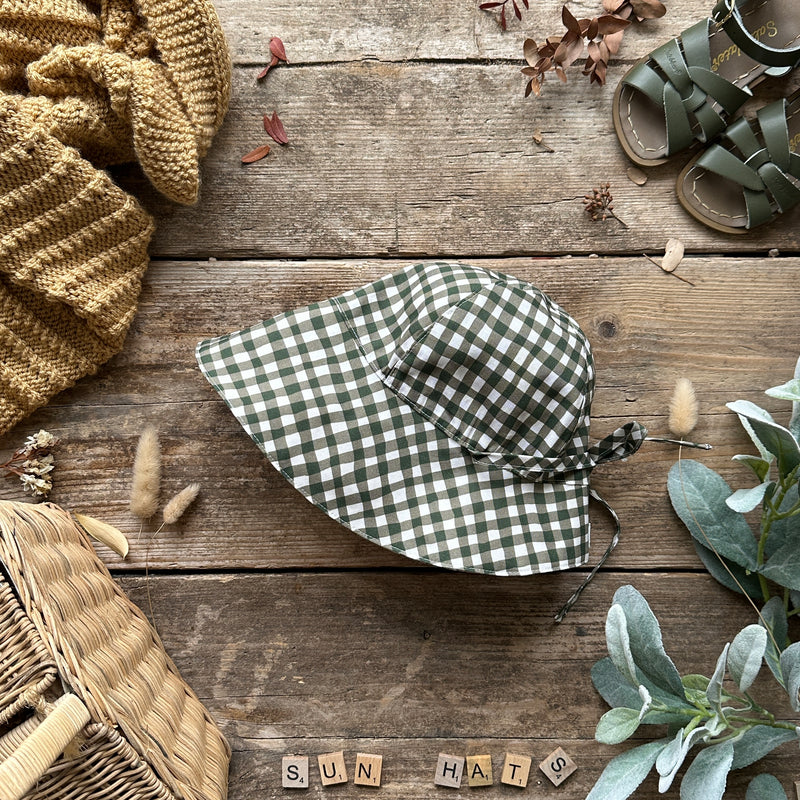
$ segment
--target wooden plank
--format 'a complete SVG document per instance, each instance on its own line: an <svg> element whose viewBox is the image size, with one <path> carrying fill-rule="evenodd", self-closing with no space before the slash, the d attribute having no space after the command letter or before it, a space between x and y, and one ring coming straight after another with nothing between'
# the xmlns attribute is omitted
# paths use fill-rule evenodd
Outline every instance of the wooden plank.
<svg viewBox="0 0 800 800"><path fill-rule="evenodd" d="M580 767L569 780L569 797L583 797L609 759L624 749L593 743L594 727L607 706L590 685L590 666L605 655L604 620L615 588L631 581L644 594L661 622L665 646L682 672L710 672L725 642L756 617L746 603L704 575L611 573L600 576L561 625L552 623L553 591L546 583L472 579L458 574L402 574L387 572L206 576L125 577L121 582L133 600L146 610L148 586L158 630L181 671L218 720L234 748L230 800L281 796L280 759L285 755L316 755L342 749L349 770L358 752L380 752L384 758L381 797L431 798L437 753L488 753L500 765L506 750L540 760L561 745ZM771 676L763 674L753 689L758 701L800 724ZM761 764L789 786L796 776L796 751L789 743ZM731 775L731 791L738 797L753 768ZM527 791L554 791L545 777L535 772ZM655 800L657 787L651 779L635 797ZM507 796L497 783L480 791L488 798ZM349 785L336 795L356 799L365 790Z"/></svg>
<svg viewBox="0 0 800 800"><path fill-rule="evenodd" d="M204 163L202 197L197 207L182 208L156 197L139 176L122 171L123 181L155 215L158 224L151 251L158 257L373 257L453 254L490 256L573 253L636 253L661 250L669 236L681 238L690 252L765 252L771 248L798 251L798 211L743 238L711 232L683 211L675 195L675 178L686 158L655 170L645 186L636 186L624 176L629 163L618 146L611 124L611 90L598 91L577 81L559 87L537 104L523 98L520 76L505 64L347 63L331 66L312 66L277 72L264 87L256 85L252 70L235 69L232 105L226 121ZM274 148L268 159L244 166L239 157L267 140L261 116L278 109L292 144ZM592 222L581 201L594 185L611 181L616 213L629 227L614 221ZM547 151L532 140L537 127L554 153ZM609 70L609 82L616 82L623 73L620 66Z"/></svg>
<svg viewBox="0 0 800 800"><path fill-rule="evenodd" d="M116 525L133 539L127 568L207 569L212 568L418 567L415 563L362 540L307 503L266 461L197 370L192 352L198 339L247 325L267 316L353 288L401 267L404 262L253 262L155 263L149 272L140 310L124 351L95 377L85 380L0 440L0 454L9 451L42 426L62 436L53 500ZM800 282L800 259L688 259L678 270L696 284L693 289L640 258L482 260L477 263L536 282L575 316L592 342L598 367L593 429L598 438L632 417L640 420L655 434L666 434L665 411L676 377L687 376L696 384L701 414L695 437L714 444L712 453L685 453L720 471L736 488L750 485L747 470L729 460L735 453L754 450L725 402L740 398L763 404L781 420L789 413L787 404L764 396L762 390L790 378L797 355L795 288ZM611 563L619 568L700 567L686 532L673 514L666 495L666 474L678 455L670 445L646 444L642 454L596 471L594 484L621 514L624 538ZM164 500L192 480L202 483L201 495L179 525L148 539L159 523L147 526L139 540L140 524L127 509L131 466L138 436L148 423L160 428L164 457ZM611 530L601 510L593 511L596 554L604 548ZM17 482L0 482L0 498L22 498ZM742 287L747 287L748 313L742 313Z"/></svg>
<svg viewBox="0 0 800 800"><path fill-rule="evenodd" d="M508 59L522 61L522 40L528 35L540 40L563 31L560 19L561 3L554 0L532 2L520 23L509 13L507 33L500 30L498 14L481 11L474 0L448 0L433 4L415 0L364 0L355 6L342 0L312 0L301 5L282 0L270 4L268 11L254 0L218 0L215 5L223 23L233 60L238 64L262 65L265 61L270 36L277 35L283 40L292 65L375 59L379 61ZM690 0L669 0L667 15L660 20L632 27L626 34L620 56L626 59L639 58L652 48L697 21L703 10ZM595 0L578 0L569 4L576 17L590 17L602 13L601 4ZM574 81L585 81L576 69Z"/></svg>

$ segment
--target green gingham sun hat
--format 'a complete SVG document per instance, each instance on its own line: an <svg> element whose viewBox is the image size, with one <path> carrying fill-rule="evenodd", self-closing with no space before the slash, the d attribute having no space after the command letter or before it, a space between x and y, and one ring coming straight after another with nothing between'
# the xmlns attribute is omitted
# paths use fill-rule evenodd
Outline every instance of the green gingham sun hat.
<svg viewBox="0 0 800 800"><path fill-rule="evenodd" d="M646 429L632 421L596 444L589 443L590 408L594 386L594 369L590 346L577 322L538 289L508 275L460 264L418 264L343 295L282 314L244 330L199 343L196 354L202 371L270 461L302 494L336 520L367 539L413 559L451 569L500 575L522 575L560 570L583 564L589 555L589 474L596 465L633 454L644 440Z"/></svg>

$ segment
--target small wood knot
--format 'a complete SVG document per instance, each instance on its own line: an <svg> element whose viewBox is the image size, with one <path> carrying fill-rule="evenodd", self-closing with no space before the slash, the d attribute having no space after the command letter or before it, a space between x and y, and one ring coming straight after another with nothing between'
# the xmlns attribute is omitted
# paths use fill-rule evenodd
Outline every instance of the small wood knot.
<svg viewBox="0 0 800 800"><path fill-rule="evenodd" d="M599 324L598 329L601 336L608 339L616 337L617 332L617 325L611 320L604 320Z"/></svg>

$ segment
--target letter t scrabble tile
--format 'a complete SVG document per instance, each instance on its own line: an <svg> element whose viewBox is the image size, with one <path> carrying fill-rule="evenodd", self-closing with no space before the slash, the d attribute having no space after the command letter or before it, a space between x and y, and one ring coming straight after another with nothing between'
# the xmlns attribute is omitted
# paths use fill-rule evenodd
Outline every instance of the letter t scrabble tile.
<svg viewBox="0 0 800 800"><path fill-rule="evenodd" d="M539 764L539 768L550 780L557 787L567 779L578 767L560 746Z"/></svg>
<svg viewBox="0 0 800 800"><path fill-rule="evenodd" d="M505 761L501 778L501 783L521 788L525 788L528 782L532 760L531 758L524 756L510 753L506 753Z"/></svg>

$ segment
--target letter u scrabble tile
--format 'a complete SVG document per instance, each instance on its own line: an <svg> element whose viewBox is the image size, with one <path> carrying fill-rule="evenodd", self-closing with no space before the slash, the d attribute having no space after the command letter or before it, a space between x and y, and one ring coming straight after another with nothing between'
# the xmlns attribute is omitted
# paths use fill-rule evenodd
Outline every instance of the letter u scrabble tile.
<svg viewBox="0 0 800 800"><path fill-rule="evenodd" d="M346 783L348 779L344 759L343 751L333 752L317 756L321 780L323 786L327 786Z"/></svg>

